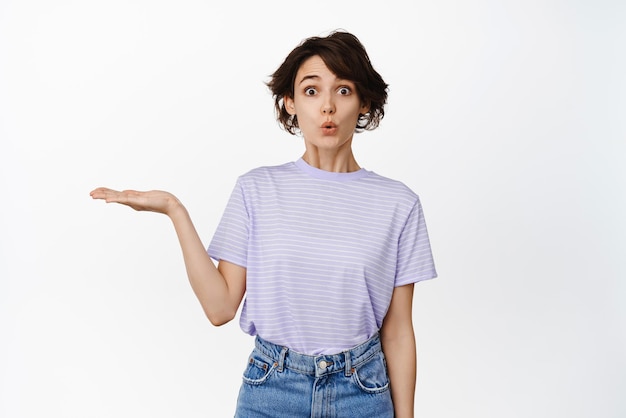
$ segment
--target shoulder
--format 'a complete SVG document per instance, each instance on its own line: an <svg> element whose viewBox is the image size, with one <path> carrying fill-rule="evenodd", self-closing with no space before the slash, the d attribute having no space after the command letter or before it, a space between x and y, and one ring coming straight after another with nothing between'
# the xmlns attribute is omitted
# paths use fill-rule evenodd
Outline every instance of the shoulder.
<svg viewBox="0 0 626 418"><path fill-rule="evenodd" d="M371 171L369 176L364 179L369 186L376 190L376 192L388 197L393 197L397 199L405 199L414 202L420 201L418 195L410 188L404 182L383 176L375 172Z"/></svg>
<svg viewBox="0 0 626 418"><path fill-rule="evenodd" d="M288 175L295 172L295 166L293 162L289 162L283 164L271 166L262 166L254 168L243 174L238 177L238 182L243 183L254 182L260 180L266 180L277 176L281 176Z"/></svg>
<svg viewBox="0 0 626 418"><path fill-rule="evenodd" d="M286 187L295 188L299 187L302 175L293 162L288 162L280 165L268 166L262 166L252 169L238 177L237 182L237 186L241 189L244 194L274 194L277 190L281 190Z"/></svg>

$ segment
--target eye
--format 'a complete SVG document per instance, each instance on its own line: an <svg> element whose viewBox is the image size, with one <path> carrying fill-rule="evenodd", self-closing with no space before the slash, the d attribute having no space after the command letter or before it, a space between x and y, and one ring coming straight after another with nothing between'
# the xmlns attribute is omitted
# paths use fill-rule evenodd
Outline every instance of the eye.
<svg viewBox="0 0 626 418"><path fill-rule="evenodd" d="M348 87L344 86L338 89L338 93L341 95L347 95L351 94L352 90Z"/></svg>
<svg viewBox="0 0 626 418"><path fill-rule="evenodd" d="M308 87L304 89L304 94L307 96L312 96L316 94L317 92L315 88L311 87Z"/></svg>

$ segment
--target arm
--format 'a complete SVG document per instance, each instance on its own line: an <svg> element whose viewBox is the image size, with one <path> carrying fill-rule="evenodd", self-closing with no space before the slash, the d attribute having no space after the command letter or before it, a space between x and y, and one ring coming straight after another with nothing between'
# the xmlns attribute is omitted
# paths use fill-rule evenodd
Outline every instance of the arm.
<svg viewBox="0 0 626 418"><path fill-rule="evenodd" d="M158 191L141 192L133 191L124 191L120 192L104 188L98 188L91 192L92 199L104 199L108 203L114 202L126 205L138 211L151 211L165 214L172 220L182 251L189 280L193 290L201 304L206 315L213 325L219 326L233 319L245 292L246 269L237 265L223 261L216 267L204 247L186 209L176 197L168 192Z"/></svg>
<svg viewBox="0 0 626 418"><path fill-rule="evenodd" d="M412 418L414 414L414 401L416 381L416 346L412 320L413 284L395 287L390 306L380 331L382 347L386 358L390 381L390 386L396 418Z"/></svg>

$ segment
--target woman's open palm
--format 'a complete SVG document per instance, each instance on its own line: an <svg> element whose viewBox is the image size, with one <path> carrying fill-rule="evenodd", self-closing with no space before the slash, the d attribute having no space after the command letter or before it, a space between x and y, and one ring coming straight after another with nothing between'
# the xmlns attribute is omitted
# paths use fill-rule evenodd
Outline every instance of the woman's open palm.
<svg viewBox="0 0 626 418"><path fill-rule="evenodd" d="M128 190L118 191L102 187L93 190L90 194L93 199L99 199L104 200L108 203L119 203L130 207L138 211L149 211L161 213L169 215L172 209L176 207L179 203L178 199L169 192L157 190L141 192L143 191Z"/></svg>

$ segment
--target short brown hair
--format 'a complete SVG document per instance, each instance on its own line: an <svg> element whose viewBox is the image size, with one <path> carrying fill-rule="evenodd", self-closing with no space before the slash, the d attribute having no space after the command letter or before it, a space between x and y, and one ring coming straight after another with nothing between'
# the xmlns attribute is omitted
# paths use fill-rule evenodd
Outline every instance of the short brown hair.
<svg viewBox="0 0 626 418"><path fill-rule="evenodd" d="M297 117L288 113L284 104L284 97L293 98L295 78L298 70L303 62L313 56L320 56L326 65L337 77L348 80L354 83L361 102L369 105L368 113L360 115L355 128L355 132L375 129L384 116L384 106L387 100L387 92L388 86L377 71L373 68L366 50L357 37L347 32L335 31L325 37L311 37L306 39L291 52L279 68L272 74L271 79L267 84L271 91L275 100L277 119L289 133L296 134L298 127Z"/></svg>

